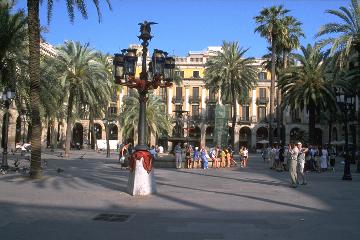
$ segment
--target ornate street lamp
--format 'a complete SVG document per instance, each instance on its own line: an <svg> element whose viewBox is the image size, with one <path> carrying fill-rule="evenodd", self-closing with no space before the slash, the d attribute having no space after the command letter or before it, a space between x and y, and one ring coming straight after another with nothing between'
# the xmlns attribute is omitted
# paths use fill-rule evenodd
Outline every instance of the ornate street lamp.
<svg viewBox="0 0 360 240"><path fill-rule="evenodd" d="M348 127L349 113L353 110L355 99L353 95L350 95L345 92L342 88L337 88L336 90L335 88L336 97L336 101L341 110L343 114L345 133L344 132L345 138L345 163L344 167L343 180L352 180L350 165L349 153L348 134Z"/></svg>
<svg viewBox="0 0 360 240"><path fill-rule="evenodd" d="M142 66L140 76L140 78L135 78L135 73L137 60L136 49L131 49L123 50L123 54L115 54L114 58L115 76L115 83L132 88L137 89L139 94L139 111L138 134L138 144L135 148L136 151L133 154L130 159L130 168L132 173L129 179L129 190L132 195L145 195L150 194L156 191L152 168L152 161L151 156L148 151L148 147L145 143L146 139L146 104L148 91L160 87L164 88L172 86L175 64L175 60L171 57L167 57L167 53L159 49L155 49L148 68L147 60L149 40L152 40L151 29L151 25L156 24L157 23L144 21L143 23L139 23L140 27L140 36L138 36L139 40L142 40ZM136 173L135 167L138 161L143 161L143 165L146 171L144 172L150 176L142 176L141 173ZM137 178L143 178L141 177L147 178L147 187L137 186Z"/></svg>
<svg viewBox="0 0 360 240"><path fill-rule="evenodd" d="M4 104L5 108L5 116L3 126L4 126L4 130L2 138L3 152L2 163L1 168L5 170L6 170L9 168L7 160L7 153L8 137L9 113L9 109L11 102L15 97L15 92L13 91L7 90L9 91L4 91L2 94L2 100Z"/></svg>

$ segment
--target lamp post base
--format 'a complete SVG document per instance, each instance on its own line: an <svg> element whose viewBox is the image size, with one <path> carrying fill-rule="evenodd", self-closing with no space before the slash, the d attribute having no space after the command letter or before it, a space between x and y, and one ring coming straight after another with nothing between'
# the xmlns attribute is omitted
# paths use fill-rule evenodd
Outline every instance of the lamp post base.
<svg viewBox="0 0 360 240"><path fill-rule="evenodd" d="M152 160L151 156L148 151L137 151L131 156L130 165L130 173L128 181L128 193L134 196L144 196L156 193L156 184L154 172L154 169L152 169Z"/></svg>
<svg viewBox="0 0 360 240"><path fill-rule="evenodd" d="M351 181L352 180L352 176L348 174L345 175L345 173L342 178L342 180Z"/></svg>

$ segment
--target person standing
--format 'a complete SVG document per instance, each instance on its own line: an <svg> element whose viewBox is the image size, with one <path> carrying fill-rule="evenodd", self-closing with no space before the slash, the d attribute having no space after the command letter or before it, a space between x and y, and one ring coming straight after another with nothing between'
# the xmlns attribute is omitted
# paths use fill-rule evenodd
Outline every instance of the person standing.
<svg viewBox="0 0 360 240"><path fill-rule="evenodd" d="M192 166L192 161L191 154L192 148L190 144L189 146L187 146L185 154L187 168L190 169Z"/></svg>
<svg viewBox="0 0 360 240"><path fill-rule="evenodd" d="M290 187L295 188L297 187L297 181L298 183L297 174L297 160L299 151L297 147L293 144L289 144L288 146L289 162L290 184Z"/></svg>
<svg viewBox="0 0 360 240"><path fill-rule="evenodd" d="M243 150L244 158L244 162L243 160L244 164L244 168L246 168L248 163L248 150L245 146L244 148L244 152Z"/></svg>
<svg viewBox="0 0 360 240"><path fill-rule="evenodd" d="M211 150L210 155L210 157L212 161L212 168L218 168L218 164L217 153L217 148L215 147Z"/></svg>
<svg viewBox="0 0 360 240"><path fill-rule="evenodd" d="M301 185L306 185L307 183L304 169L305 163L305 154L308 150L307 148L303 148L301 142L298 142L297 147L299 152L297 160L298 160L298 172L300 175L302 179L302 181Z"/></svg>
<svg viewBox="0 0 360 240"><path fill-rule="evenodd" d="M208 160L206 154L207 156L206 150L204 146L202 146L200 153L201 158L202 162L203 169L208 169Z"/></svg>
<svg viewBox="0 0 360 240"><path fill-rule="evenodd" d="M195 147L193 155L193 166L195 169L195 162L197 163L197 167L200 168L201 168L200 155L198 148L199 147Z"/></svg>
<svg viewBox="0 0 360 240"><path fill-rule="evenodd" d="M328 152L326 148L324 146L321 150L321 155L320 160L321 158L320 162L321 170L322 172L326 172L328 167L327 160L328 162Z"/></svg>
<svg viewBox="0 0 360 240"><path fill-rule="evenodd" d="M284 146L280 145L279 152L279 171L282 171L280 172L284 171L284 164L285 160L284 162L285 158L284 160L285 156L285 151Z"/></svg>
<svg viewBox="0 0 360 240"><path fill-rule="evenodd" d="M336 153L336 149L333 145L332 148L331 146L329 151L330 159L330 165L332 172L335 172L335 168L333 167L335 167Z"/></svg>
<svg viewBox="0 0 360 240"><path fill-rule="evenodd" d="M175 147L174 152L175 152L176 162L176 168L178 168L178 169L182 167L182 150L179 142Z"/></svg>

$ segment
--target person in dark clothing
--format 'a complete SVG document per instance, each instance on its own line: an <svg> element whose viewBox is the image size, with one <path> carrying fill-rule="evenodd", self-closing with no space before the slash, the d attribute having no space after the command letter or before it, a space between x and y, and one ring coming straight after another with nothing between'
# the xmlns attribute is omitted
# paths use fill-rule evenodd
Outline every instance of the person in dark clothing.
<svg viewBox="0 0 360 240"><path fill-rule="evenodd" d="M279 154L279 163L280 161L279 167L279 171L284 171L284 165L285 155L284 157L285 153L285 149L284 146L280 145Z"/></svg>

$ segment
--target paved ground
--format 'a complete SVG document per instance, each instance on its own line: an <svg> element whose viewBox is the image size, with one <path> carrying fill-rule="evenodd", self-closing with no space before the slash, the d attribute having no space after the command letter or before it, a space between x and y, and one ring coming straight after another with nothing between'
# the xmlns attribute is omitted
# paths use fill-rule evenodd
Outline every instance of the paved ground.
<svg viewBox="0 0 360 240"><path fill-rule="evenodd" d="M71 159L64 159L52 154L43 154L48 161L44 179L35 181L30 180L19 173L11 173L0 176L0 240L47 239L212 239L327 239L359 239L360 233L359 223L360 213L360 174L353 173L353 182L345 182L341 180L342 165L338 163L336 173L309 173L309 185L294 189L288 188L288 174L271 171L257 155L250 155L249 167L245 170L241 168L198 170L155 169L159 194L146 197L131 197L126 192L128 171L120 169L113 154L111 159L105 159L103 154L87 152L83 159L78 159L82 152L74 152ZM126 222L108 222L92 220L101 213L130 215ZM61 174L56 173L58 168L65 169ZM22 165L28 164L23 160Z"/></svg>

